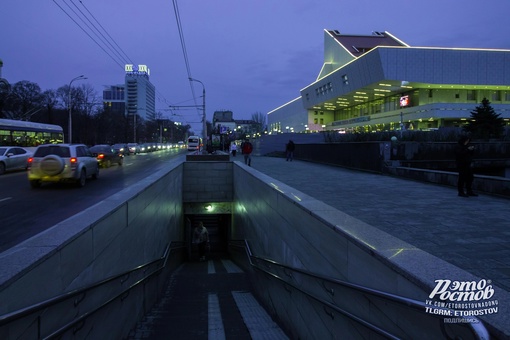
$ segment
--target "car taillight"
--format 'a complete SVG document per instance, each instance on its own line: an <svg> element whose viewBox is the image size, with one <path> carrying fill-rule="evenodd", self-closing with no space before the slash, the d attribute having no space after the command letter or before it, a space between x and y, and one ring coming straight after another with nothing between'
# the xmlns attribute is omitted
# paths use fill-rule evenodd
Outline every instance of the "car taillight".
<svg viewBox="0 0 510 340"><path fill-rule="evenodd" d="M28 158L28 163L29 165L32 164L33 160L33 157L29 157L31 158Z"/></svg>
<svg viewBox="0 0 510 340"><path fill-rule="evenodd" d="M72 166L77 164L77 160L78 161L76 157L71 157L70 160L70 162Z"/></svg>
<svg viewBox="0 0 510 340"><path fill-rule="evenodd" d="M99 159L103 159L104 158L104 154L98 154L97 158Z"/></svg>

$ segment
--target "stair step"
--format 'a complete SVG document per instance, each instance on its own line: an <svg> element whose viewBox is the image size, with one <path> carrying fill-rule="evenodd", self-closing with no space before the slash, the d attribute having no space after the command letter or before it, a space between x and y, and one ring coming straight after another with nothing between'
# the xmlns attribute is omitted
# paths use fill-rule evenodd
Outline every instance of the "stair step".
<svg viewBox="0 0 510 340"><path fill-rule="evenodd" d="M252 288L246 273L229 259L222 258L199 262L188 262L183 264L172 274L163 297L130 333L127 339L223 339L287 339L284 333L257 301L252 292Z"/></svg>

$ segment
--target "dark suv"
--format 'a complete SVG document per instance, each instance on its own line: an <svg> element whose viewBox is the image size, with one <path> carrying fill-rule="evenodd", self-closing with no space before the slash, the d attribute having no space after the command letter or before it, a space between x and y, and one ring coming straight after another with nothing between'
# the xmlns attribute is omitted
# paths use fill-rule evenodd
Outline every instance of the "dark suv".
<svg viewBox="0 0 510 340"><path fill-rule="evenodd" d="M33 157L29 158L28 166L29 164L28 178L32 187L38 187L44 182L74 182L77 186L82 187L86 184L86 179L90 177L96 180L99 175L99 165L97 160L88 149L86 145L80 144L48 144L39 146L35 151Z"/></svg>

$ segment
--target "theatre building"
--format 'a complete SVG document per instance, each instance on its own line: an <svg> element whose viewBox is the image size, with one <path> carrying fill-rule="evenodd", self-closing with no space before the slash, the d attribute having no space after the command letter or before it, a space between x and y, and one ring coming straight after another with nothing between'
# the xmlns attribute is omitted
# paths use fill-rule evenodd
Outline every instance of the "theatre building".
<svg viewBox="0 0 510 340"><path fill-rule="evenodd" d="M466 123L471 113L481 102L483 98L487 98L496 112L510 125L510 50L425 47L412 47L388 32L374 32L370 35L346 35L334 30L324 30L324 62L316 80L300 91L300 96L268 113L269 132L274 133L336 130L340 132L364 132L398 130L432 130L444 127L459 127Z"/></svg>

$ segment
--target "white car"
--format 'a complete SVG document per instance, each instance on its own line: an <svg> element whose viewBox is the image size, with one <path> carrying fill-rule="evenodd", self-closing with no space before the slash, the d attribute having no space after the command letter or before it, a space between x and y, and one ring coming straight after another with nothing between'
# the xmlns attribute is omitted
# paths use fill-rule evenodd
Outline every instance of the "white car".
<svg viewBox="0 0 510 340"><path fill-rule="evenodd" d="M4 174L6 171L23 169L27 169L28 165L28 160L33 154L23 148L14 146L0 146L0 175Z"/></svg>
<svg viewBox="0 0 510 340"><path fill-rule="evenodd" d="M99 175L99 164L97 159L90 151L86 145L80 144L49 144L39 146L34 152L33 157L29 158L28 177L31 186L35 188L40 186L44 182L73 182L80 187L84 186L87 178L97 179Z"/></svg>

